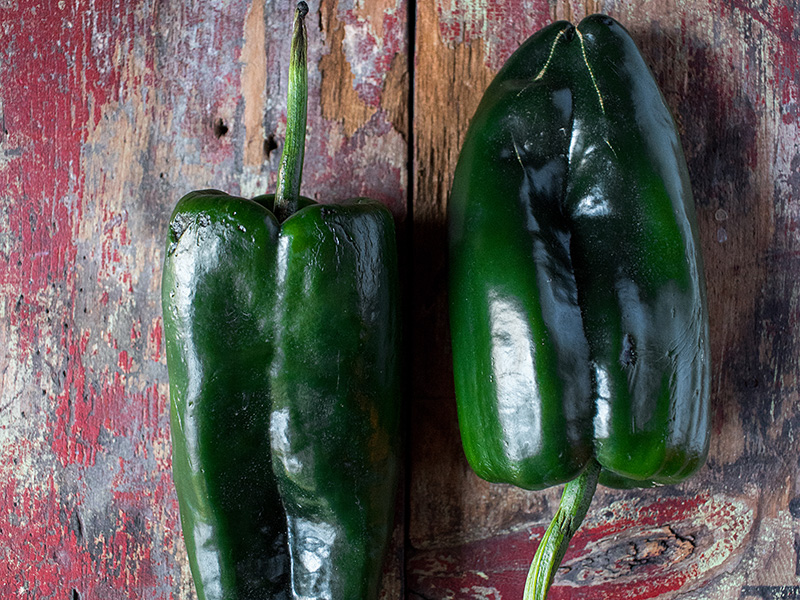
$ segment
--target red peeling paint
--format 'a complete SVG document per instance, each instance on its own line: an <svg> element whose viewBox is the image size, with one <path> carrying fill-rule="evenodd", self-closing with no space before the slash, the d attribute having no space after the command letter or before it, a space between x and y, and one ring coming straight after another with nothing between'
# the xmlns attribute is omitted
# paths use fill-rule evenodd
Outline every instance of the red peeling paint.
<svg viewBox="0 0 800 600"><path fill-rule="evenodd" d="M738 0L728 3L712 3L725 17L734 14L742 15L747 19L757 23L764 31L764 39L759 41L758 46L766 44L770 51L770 61L773 65L774 75L773 86L778 92L782 106L782 120L789 123L796 122L799 113L797 103L800 96L800 35L798 35L798 24L800 20L800 14L796 5L772 2L766 7L752 6ZM740 70L735 62L732 66L734 71ZM758 72L763 70L759 67Z"/></svg>
<svg viewBox="0 0 800 600"><path fill-rule="evenodd" d="M132 358L128 357L128 352L123 350L119 354L118 367L124 372L130 372L133 363Z"/></svg>
<svg viewBox="0 0 800 600"><path fill-rule="evenodd" d="M21 484L13 478L4 477L0 482L3 496L12 507L11 511L0 514L0 539L2 543L4 563L0 577L0 589L6 598L73 598L73 590L83 598L101 598L111 600L134 598L151 598L155 600L166 600L173 596L163 591L165 582L157 581L152 564L152 549L146 534L154 522L152 515L118 509L110 515L103 532L90 538L80 507L85 498L74 495L65 496L56 478L52 475L35 487ZM164 501L163 492L169 482L148 482L147 489L151 489L155 506ZM128 504L139 502L129 493L127 498L119 498ZM170 534L167 541L174 544L174 534ZM13 457L3 456L3 465ZM21 443L20 448L33 449Z"/></svg>
<svg viewBox="0 0 800 600"><path fill-rule="evenodd" d="M137 319L131 326L130 342L133 344L141 338L141 321Z"/></svg>
<svg viewBox="0 0 800 600"><path fill-rule="evenodd" d="M646 600L679 590L690 582L706 574L709 568L708 555L721 551L715 547L694 549L676 564L664 565L644 560L634 554L611 552L610 556L618 556L618 563L604 564L606 552L616 544L625 544L625 538L639 543L648 538L658 539L659 532L671 527L680 528L688 526L730 527L730 542L726 556L744 540L737 535L752 525L752 516L739 505L716 501L708 494L681 498L658 498L648 502L636 499L614 504L612 509L593 513L574 537L562 565L571 574L558 577L547 597L556 600L619 600ZM512 598L521 597L530 562L545 530L543 525L531 529L447 548L414 553L409 560L409 588L423 597L465 599L480 597Z"/></svg>
<svg viewBox="0 0 800 600"><path fill-rule="evenodd" d="M185 4L95 0L90 3L3 3L0 57L0 243L0 313L9 317L0 334L13 336L12 358L26 384L12 408L23 420L0 415L0 426L11 441L0 449L0 597L45 600L75 597L113 600L174 598L187 589L177 504L170 472L167 380L163 354L163 328L157 292L158 258L168 206L187 189L213 184L236 193L242 173L238 160L242 28L249 2ZM340 197L368 195L385 201L403 214L406 148L381 111L356 135L343 142L311 111L308 155L321 157L306 177L310 193L329 189L334 174L359 172L338 181ZM383 35L363 38L352 61L358 94L367 105L380 109L386 76L397 55L406 52L406 4L383 16ZM354 12L341 17L360 32L366 26ZM285 60L272 51L269 64L284 73ZM220 118L230 130L218 139L213 125Z"/></svg>
<svg viewBox="0 0 800 600"><path fill-rule="evenodd" d="M158 362L161 360L163 332L163 321L161 317L156 318L154 321L149 334L149 354L154 362Z"/></svg>
<svg viewBox="0 0 800 600"><path fill-rule="evenodd" d="M170 527L159 535L173 545L178 527L168 460L161 460L155 481L151 472L116 480L113 489L91 487L108 479L109 441L120 435L145 446L168 444L165 398L153 384L139 391L124 377L138 362L133 349L141 335L132 327L130 345L118 352L118 364L109 368L93 358L106 332L90 324L104 323L99 314L88 322L90 312L113 312L109 292L98 279L99 307L87 302L82 285L90 285L95 256L77 255L84 218L97 227L92 234L102 241L99 273L107 264L116 263L121 280L132 293L134 278L119 249L132 243L125 211L116 215L107 208L108 195L87 196L85 165L89 133L101 122L105 105L123 100L130 91L152 82L152 60L145 77L131 77L132 39L153 47L153 24L142 21L146 5L121 7L116 1L97 0L90 9L77 1L45 9L36 3L5 3L2 8L3 46L0 50L0 95L4 132L0 147L0 180L5 212L0 223L0 236L11 250L0 254L0 302L15 341L14 358L19 365L34 365L29 383L37 397L21 400L22 421L2 421L19 438L0 448L0 597L45 600L52 598L168 599L176 582L157 574L179 568L164 564L164 550L153 542L153 528Z"/></svg>

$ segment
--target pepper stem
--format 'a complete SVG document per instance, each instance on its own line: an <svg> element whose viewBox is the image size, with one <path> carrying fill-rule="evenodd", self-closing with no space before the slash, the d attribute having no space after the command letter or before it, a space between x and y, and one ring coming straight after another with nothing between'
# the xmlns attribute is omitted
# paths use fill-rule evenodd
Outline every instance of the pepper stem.
<svg viewBox="0 0 800 600"><path fill-rule="evenodd" d="M563 559L571 539L580 526L591 503L597 485L601 467L594 457L577 478L566 484L556 513L535 553L528 575L522 600L544 600L552 582L556 571Z"/></svg>
<svg viewBox="0 0 800 600"><path fill-rule="evenodd" d="M296 6L290 56L287 102L287 121L286 136L278 173L274 210L280 222L297 211L302 176L307 118L307 97L308 93L307 72L307 38L305 19L309 9L306 1L299 1Z"/></svg>

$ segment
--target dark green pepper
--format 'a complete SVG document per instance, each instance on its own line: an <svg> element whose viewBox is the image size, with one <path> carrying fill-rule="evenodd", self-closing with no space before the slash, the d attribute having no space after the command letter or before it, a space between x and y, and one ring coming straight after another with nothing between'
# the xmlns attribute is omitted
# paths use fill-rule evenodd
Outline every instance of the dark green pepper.
<svg viewBox="0 0 800 600"><path fill-rule="evenodd" d="M192 192L180 200L171 218L162 285L163 306L170 384L173 467L183 530L199 600L249 600L305 598L343 600L376 598L394 513L397 476L399 408L399 340L397 272L393 217L381 204L363 198L338 205L321 205L299 196L306 120L305 2L298 3L290 67L289 116L277 194L248 200L213 190Z"/></svg>
<svg viewBox="0 0 800 600"><path fill-rule="evenodd" d="M674 121L645 62L625 28L608 16L596 15L584 19L578 27L559 21L534 34L512 55L487 90L472 121L457 166L449 208L450 262L450 301L456 395L463 446L470 465L482 478L535 490L569 481L560 508L533 563L525 597L543 598L572 535L585 514L597 482L618 488L678 483L705 463L709 440L709 358L707 304L695 213L686 166Z"/></svg>

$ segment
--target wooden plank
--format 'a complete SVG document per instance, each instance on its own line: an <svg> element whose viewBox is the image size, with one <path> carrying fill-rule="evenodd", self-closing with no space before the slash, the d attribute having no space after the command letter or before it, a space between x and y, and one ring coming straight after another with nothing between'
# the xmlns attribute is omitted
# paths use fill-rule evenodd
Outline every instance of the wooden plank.
<svg viewBox="0 0 800 600"><path fill-rule="evenodd" d="M249 196L273 188L285 127L285 105L291 4L240 0L176 2L51 1L44 3L0 1L0 349L0 565L0 596L7 598L189 599L194 596L179 527L176 498L171 478L167 380L159 290L166 223L175 201L188 190L213 186ZM406 204L406 6L404 0L387 0L365 7L351 0L311 2L309 127L304 193L327 202L361 194L383 200L402 222ZM385 579L384 597L399 597L402 551L396 549Z"/></svg>
<svg viewBox="0 0 800 600"><path fill-rule="evenodd" d="M523 38L555 18L577 19L603 9L626 24L648 59L679 122L695 188L711 301L715 415L711 457L701 474L679 487L629 492L601 491L552 592L556 598L787 598L800 596L797 370L798 258L800 175L798 8L797 1L545 2L538 0L419 1L416 7L414 180L407 182L407 4L401 0L312 2L310 127L305 193L325 201L363 194L383 200L402 222L408 184L414 186L411 310L410 518L407 587L411 598L519 598L528 561L557 501L559 490L531 493L482 482L471 473L460 452L452 389L446 305L445 208L455 162L468 121L492 75ZM169 468L166 373L158 293L163 231L172 205L183 192L209 185L248 195L273 186L285 123L284 104L290 12L279 2L120 3L52 0L44 4L0 1L0 389L0 591L5 598L192 598ZM401 596L402 531L400 527L383 597Z"/></svg>
<svg viewBox="0 0 800 600"><path fill-rule="evenodd" d="M679 123L696 194L709 289L712 328L714 433L708 465L697 476L680 486L628 492L601 489L556 581L551 598L698 598L711 599L796 597L800 588L800 508L798 470L797 336L799 251L797 198L800 193L800 71L797 2L542 2L534 0L477 1L456 4L439 0L419 0L417 14L414 126L414 361L411 430L410 514L407 583L410 598L520 598L530 558L557 504L560 489L534 493L482 482L470 471L460 450L452 389L446 304L445 209L457 154L470 117L488 81L515 47L539 27L561 17L576 22L591 12L606 12L627 26L649 62Z"/></svg>

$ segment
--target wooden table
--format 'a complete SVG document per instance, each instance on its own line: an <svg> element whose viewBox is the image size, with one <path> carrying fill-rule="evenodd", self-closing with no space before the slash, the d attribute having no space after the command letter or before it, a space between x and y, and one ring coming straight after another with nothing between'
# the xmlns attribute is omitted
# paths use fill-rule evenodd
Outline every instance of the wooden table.
<svg viewBox="0 0 800 600"><path fill-rule="evenodd" d="M519 599L528 563L557 502L560 489L534 493L483 482L471 473L460 449L452 388L446 304L445 207L460 143L478 100L494 73L522 40L550 21L604 11L626 24L653 69L679 124L695 190L709 287L713 354L713 440L708 465L682 486L626 492L601 489L559 573L551 599L800 599L800 406L798 397L800 276L800 3L796 0L715 0L574 2L533 0L312 0L309 20L311 97L304 193L327 202L361 194L384 201L398 218L405 275L408 358L406 474L394 546L384 577L385 599ZM166 224L176 199L189 190L212 186L248 196L273 188L284 131L291 2L96 0L0 0L0 597L34 599L193 599L170 470L168 391L159 290Z"/></svg>

